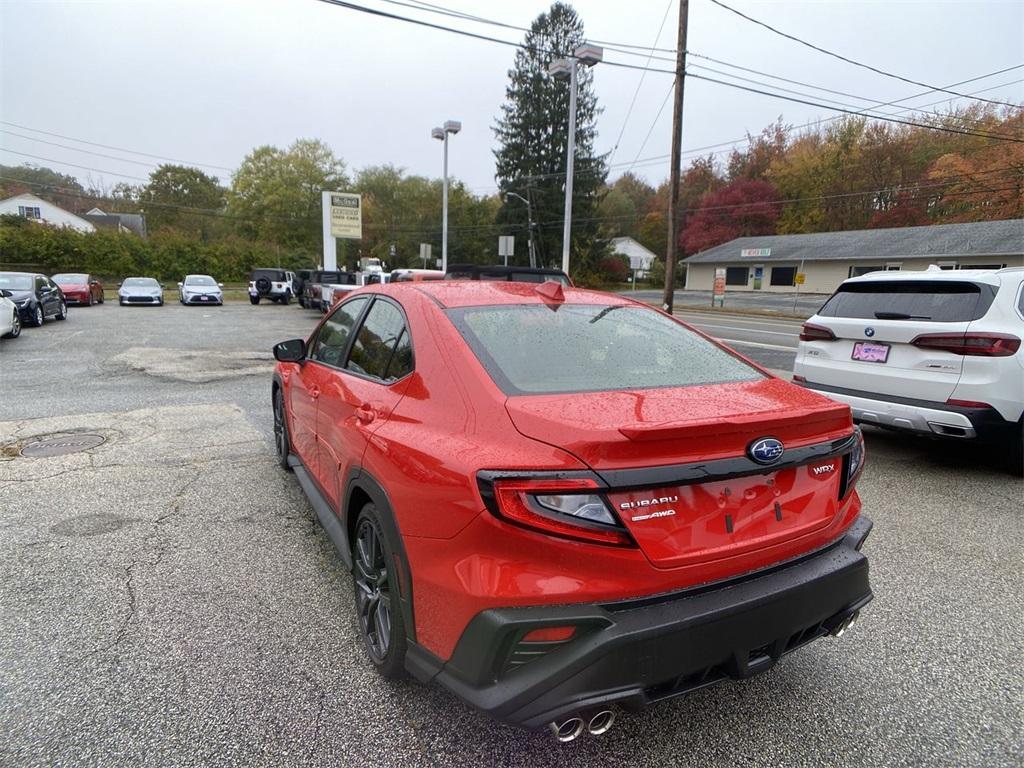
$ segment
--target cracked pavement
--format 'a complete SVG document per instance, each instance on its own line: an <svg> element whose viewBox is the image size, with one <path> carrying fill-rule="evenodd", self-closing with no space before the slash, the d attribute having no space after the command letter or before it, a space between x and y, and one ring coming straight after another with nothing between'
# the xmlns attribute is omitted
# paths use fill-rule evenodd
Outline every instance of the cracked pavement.
<svg viewBox="0 0 1024 768"><path fill-rule="evenodd" d="M1024 763L1024 485L991 467L993 457L964 444L952 447L871 431L861 494L876 527L866 545L876 598L844 638L813 643L755 680L723 684L621 719L607 735L560 746L546 733L529 733L494 723L435 687L381 681L370 668L357 638L350 579L292 477L276 465L270 440L269 367L261 359L274 341L306 334L320 315L292 307L231 305L221 308L73 308L67 322L27 329L19 340L0 343L0 764L7 766L455 766L459 765L844 766L1018 766ZM84 453L29 459L5 448L45 434L100 433L107 442ZM132 366L114 358L140 346L148 351ZM216 366L220 352L247 363Z"/></svg>

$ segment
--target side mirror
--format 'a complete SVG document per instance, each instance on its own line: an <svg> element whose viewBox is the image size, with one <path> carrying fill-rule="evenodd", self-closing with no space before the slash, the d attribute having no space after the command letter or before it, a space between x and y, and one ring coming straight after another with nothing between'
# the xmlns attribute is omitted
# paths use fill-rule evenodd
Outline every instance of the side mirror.
<svg viewBox="0 0 1024 768"><path fill-rule="evenodd" d="M179 288L183 287L183 283L182 282L178 282L177 285Z"/></svg>
<svg viewBox="0 0 1024 768"><path fill-rule="evenodd" d="M218 287L223 288L224 286L224 284L222 283L217 283Z"/></svg>
<svg viewBox="0 0 1024 768"><path fill-rule="evenodd" d="M276 344L273 349L274 358L281 362L290 362L297 363L302 362L305 358L305 342L301 339L293 339Z"/></svg>
<svg viewBox="0 0 1024 768"><path fill-rule="evenodd" d="M6 298L11 298L9 297L13 296L13 292L9 290L5 289L0 289L0 296L2 296Z"/></svg>

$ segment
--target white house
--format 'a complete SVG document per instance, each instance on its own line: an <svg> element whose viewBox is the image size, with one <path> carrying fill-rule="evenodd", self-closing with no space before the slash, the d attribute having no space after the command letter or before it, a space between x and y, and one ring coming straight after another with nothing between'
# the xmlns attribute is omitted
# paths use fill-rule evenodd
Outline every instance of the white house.
<svg viewBox="0 0 1024 768"><path fill-rule="evenodd" d="M629 259L630 269L636 273L637 277L645 277L657 255L631 237L617 237L610 241L613 252L625 256Z"/></svg>
<svg viewBox="0 0 1024 768"><path fill-rule="evenodd" d="M35 221L58 227L69 227L84 233L96 232L96 227L84 218L78 216L32 194L25 193L0 201L0 215L17 215Z"/></svg>

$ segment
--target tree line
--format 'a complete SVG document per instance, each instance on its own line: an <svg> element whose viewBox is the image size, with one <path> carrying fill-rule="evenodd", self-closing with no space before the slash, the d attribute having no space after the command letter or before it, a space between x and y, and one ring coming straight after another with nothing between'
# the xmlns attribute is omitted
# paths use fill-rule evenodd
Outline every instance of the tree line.
<svg viewBox="0 0 1024 768"><path fill-rule="evenodd" d="M109 275L144 273L171 279L191 271L211 273L225 280L241 280L253 266L315 267L321 252L321 190L353 191L363 195L363 240L339 242L339 260L353 266L358 256L377 256L393 268L419 266L419 243L430 243L440 255L442 183L387 164L354 171L325 142L301 138L288 147L260 146L250 152L226 182L200 169L176 164L159 165L142 184L120 183L109 189L86 188L78 179L46 168L0 166L0 198L28 191L79 214L97 206L107 212L144 212L150 235L144 239L101 232L91 235L53 231L5 218L0 224L0 264L35 264L53 271L78 269ZM805 126L791 126L781 119L724 153L692 157L681 178L680 197L684 215L678 237L682 253L690 255L740 236L812 232L1024 217L1024 143L1000 139L1024 137L1024 111L980 105L914 117L938 130L844 116ZM547 74L551 59L568 54L585 39L583 22L571 7L558 1L534 21L516 53L495 128L496 193L476 195L457 179L449 184L449 261L495 263L498 235L516 234L515 263L526 264L531 239L539 266L561 263L569 87ZM574 278L587 285L624 279L628 266L607 245L613 237L631 236L662 258L667 244L668 182L652 186L629 167L609 184L607 158L594 150L600 111L590 70L580 68L571 251ZM655 263L654 280L663 274L664 263Z"/></svg>

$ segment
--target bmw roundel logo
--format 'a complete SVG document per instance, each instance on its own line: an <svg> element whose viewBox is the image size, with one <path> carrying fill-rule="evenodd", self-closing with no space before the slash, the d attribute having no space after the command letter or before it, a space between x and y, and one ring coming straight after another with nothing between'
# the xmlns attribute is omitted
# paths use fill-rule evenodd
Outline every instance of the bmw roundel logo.
<svg viewBox="0 0 1024 768"><path fill-rule="evenodd" d="M869 337L869 338L874 336L875 334L875 330L874 328L869 326L864 329L865 336Z"/></svg>
<svg viewBox="0 0 1024 768"><path fill-rule="evenodd" d="M772 464L780 460L784 452L784 448L782 442L777 439L770 437L763 437L755 440L748 446L747 453L752 460L763 465Z"/></svg>

